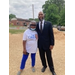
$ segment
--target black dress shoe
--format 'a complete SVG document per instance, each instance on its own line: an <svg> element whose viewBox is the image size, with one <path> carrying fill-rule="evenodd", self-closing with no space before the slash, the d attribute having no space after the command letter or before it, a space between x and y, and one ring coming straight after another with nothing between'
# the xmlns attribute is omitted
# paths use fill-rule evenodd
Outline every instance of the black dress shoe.
<svg viewBox="0 0 75 75"><path fill-rule="evenodd" d="M52 75L56 75L56 74L53 70Z"/></svg>
<svg viewBox="0 0 75 75"><path fill-rule="evenodd" d="M41 70L41 72L45 72L46 68L44 66Z"/></svg>

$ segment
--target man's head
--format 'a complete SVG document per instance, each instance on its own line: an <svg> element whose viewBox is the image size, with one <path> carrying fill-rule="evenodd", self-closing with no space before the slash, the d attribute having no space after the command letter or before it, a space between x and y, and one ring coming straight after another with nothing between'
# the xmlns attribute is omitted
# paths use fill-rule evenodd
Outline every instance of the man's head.
<svg viewBox="0 0 75 75"><path fill-rule="evenodd" d="M38 18L41 22L44 18L44 13L40 11L38 15Z"/></svg>
<svg viewBox="0 0 75 75"><path fill-rule="evenodd" d="M30 30L34 31L36 28L36 21L31 21L29 27Z"/></svg>

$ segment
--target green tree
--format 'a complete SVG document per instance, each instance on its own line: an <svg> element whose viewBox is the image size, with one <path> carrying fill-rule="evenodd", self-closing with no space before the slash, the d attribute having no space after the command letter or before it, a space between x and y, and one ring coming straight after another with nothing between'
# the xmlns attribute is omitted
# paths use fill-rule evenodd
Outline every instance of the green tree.
<svg viewBox="0 0 75 75"><path fill-rule="evenodd" d="M56 4L57 5L59 9L59 14L62 8L64 8L65 4L65 1L63 0L49 0L45 1L45 3L42 7L45 14L45 11L48 7L50 4Z"/></svg>
<svg viewBox="0 0 75 75"><path fill-rule="evenodd" d="M13 14L9 14L9 20L13 19L11 18L15 18L17 17Z"/></svg>
<svg viewBox="0 0 75 75"><path fill-rule="evenodd" d="M65 26L65 8L63 8L60 12L60 24L63 26Z"/></svg>
<svg viewBox="0 0 75 75"><path fill-rule="evenodd" d="M35 20L33 18L29 18L30 21Z"/></svg>
<svg viewBox="0 0 75 75"><path fill-rule="evenodd" d="M33 19L37 22L39 21L38 18Z"/></svg>
<svg viewBox="0 0 75 75"><path fill-rule="evenodd" d="M42 6L44 14L45 14L45 20L51 21L53 25L54 24L58 24L57 25L60 23L64 23L65 26L65 24L64 20L65 20L63 15L65 14L65 11L62 10L65 8L65 1L63 0L48 0L44 2L46 3ZM61 18L61 17L63 16L63 22Z"/></svg>
<svg viewBox="0 0 75 75"><path fill-rule="evenodd" d="M53 0L53 3L57 5L59 9L59 14L60 16L60 11L64 8L65 4L65 1L63 0Z"/></svg>
<svg viewBox="0 0 75 75"><path fill-rule="evenodd" d="M38 18L32 19L34 18L29 18L30 21L35 20L37 23L39 21Z"/></svg>
<svg viewBox="0 0 75 75"><path fill-rule="evenodd" d="M53 4L49 5L46 11L45 18L45 20L51 21L52 24L58 24L59 20L58 8L57 5Z"/></svg>

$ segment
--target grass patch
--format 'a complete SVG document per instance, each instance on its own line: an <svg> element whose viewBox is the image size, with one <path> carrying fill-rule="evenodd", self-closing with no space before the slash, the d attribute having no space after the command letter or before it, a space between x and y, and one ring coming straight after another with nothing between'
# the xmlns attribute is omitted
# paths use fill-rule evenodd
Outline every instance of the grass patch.
<svg viewBox="0 0 75 75"><path fill-rule="evenodd" d="M26 30L22 30L18 29L19 30L15 29L9 29L9 33L14 34L22 33Z"/></svg>
<svg viewBox="0 0 75 75"><path fill-rule="evenodd" d="M27 26L23 26L13 25L9 25L9 27L25 27Z"/></svg>

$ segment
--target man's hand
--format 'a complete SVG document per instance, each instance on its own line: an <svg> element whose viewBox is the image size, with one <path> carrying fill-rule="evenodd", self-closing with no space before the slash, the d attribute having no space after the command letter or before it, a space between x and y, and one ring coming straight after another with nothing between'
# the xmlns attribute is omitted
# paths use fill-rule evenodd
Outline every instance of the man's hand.
<svg viewBox="0 0 75 75"><path fill-rule="evenodd" d="M25 48L23 51L23 54L27 55L25 54L27 54Z"/></svg>
<svg viewBox="0 0 75 75"><path fill-rule="evenodd" d="M50 50L52 50L54 46L52 45L50 45Z"/></svg>

